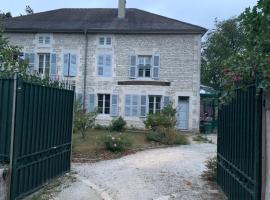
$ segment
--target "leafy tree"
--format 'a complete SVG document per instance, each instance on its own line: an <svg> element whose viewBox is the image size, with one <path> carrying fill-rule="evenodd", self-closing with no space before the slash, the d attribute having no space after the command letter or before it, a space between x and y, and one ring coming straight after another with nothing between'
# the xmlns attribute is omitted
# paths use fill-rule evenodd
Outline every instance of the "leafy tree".
<svg viewBox="0 0 270 200"><path fill-rule="evenodd" d="M74 106L74 132L76 133L80 133L82 136L82 138L85 138L88 130L94 127L94 125L97 114L96 112L87 112L82 108L82 104L80 100L76 100Z"/></svg>
<svg viewBox="0 0 270 200"><path fill-rule="evenodd" d="M208 33L206 41L202 45L203 50L202 53L202 83L206 85L210 86L219 91L222 90L222 85L224 77L224 70L226 69L226 65L225 61L238 52L242 51L243 47L243 35L244 35L242 27L240 26L238 18L231 18L231 19L215 23L216 28Z"/></svg>
<svg viewBox="0 0 270 200"><path fill-rule="evenodd" d="M5 13L0 11L0 19L11 18L12 16L11 12L7 12Z"/></svg>

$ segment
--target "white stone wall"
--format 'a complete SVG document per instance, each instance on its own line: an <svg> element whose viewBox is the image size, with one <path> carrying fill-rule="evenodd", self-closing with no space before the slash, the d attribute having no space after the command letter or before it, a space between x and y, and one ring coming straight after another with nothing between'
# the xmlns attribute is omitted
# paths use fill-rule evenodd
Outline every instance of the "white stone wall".
<svg viewBox="0 0 270 200"><path fill-rule="evenodd" d="M88 38L86 94L93 93L118 93L120 102L119 107L120 115L124 116L124 94L168 95L172 97L174 105L177 106L179 96L188 96L190 100L189 115L189 130L199 131L199 120L200 98L199 94L200 80L200 58L201 36L197 35L124 35L120 34L103 36L112 36L112 47L102 47L98 45L98 38L103 35L94 34L89 34ZM63 54L66 52L72 52L77 54L79 59L79 71L76 80L76 89L78 93L83 93L84 74L85 66L85 36L82 34L49 34L52 38L52 45L44 46L39 46L36 34L17 34L7 34L11 43L23 47L23 52L48 53L57 53L57 59L58 75L61 76L63 68ZM171 86L122 86L117 85L117 81L124 81L131 80L128 78L129 56L130 54L139 55L160 55L160 77L159 81L167 81L171 82ZM96 77L96 71L97 55L103 53L112 54L113 70L113 77ZM142 123L144 119L138 118L126 118L128 124L143 128L144 124ZM98 123L106 124L111 120L111 116L100 115L98 118ZM90 99L86 95L86 103Z"/></svg>

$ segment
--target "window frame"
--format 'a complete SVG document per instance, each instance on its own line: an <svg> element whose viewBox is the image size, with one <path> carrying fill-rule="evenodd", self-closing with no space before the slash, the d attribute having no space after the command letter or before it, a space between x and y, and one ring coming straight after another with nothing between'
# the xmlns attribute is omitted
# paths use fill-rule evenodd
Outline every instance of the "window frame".
<svg viewBox="0 0 270 200"><path fill-rule="evenodd" d="M97 108L98 114L108 115L110 114L111 104L111 94L97 94ZM102 106L99 105L100 102L102 102ZM106 100L108 104L108 106L106 106L106 105ZM108 109L108 112L105 110ZM102 98L100 101L100 97ZM107 100L106 98L107 96Z"/></svg>
<svg viewBox="0 0 270 200"><path fill-rule="evenodd" d="M140 78L151 78L152 76L153 60L153 56L151 55L140 55L138 56L137 57L138 61L137 66L137 77ZM147 74L149 73L149 75L145 75ZM146 60L149 59L149 61Z"/></svg>
<svg viewBox="0 0 270 200"><path fill-rule="evenodd" d="M162 95L149 95L148 98L148 113L151 114L160 113L160 112L162 108ZM153 108L150 107L150 104L153 104ZM157 98L160 98L158 103ZM153 98L153 100L152 102L150 98ZM157 106L159 103L159 108L157 108Z"/></svg>
<svg viewBox="0 0 270 200"><path fill-rule="evenodd" d="M38 53L38 73L44 77L49 76L50 76L50 72L51 58L51 54L49 53ZM41 58L41 56L43 56L42 60L40 60ZM40 69L42 69L42 72L40 72ZM42 68L40 64L42 63ZM49 58L48 59L48 60L45 59ZM48 66L46 65L47 63L48 65Z"/></svg>
<svg viewBox="0 0 270 200"><path fill-rule="evenodd" d="M112 36L101 36L99 37L98 38L98 45L102 47L111 47L112 45ZM104 42L101 42L102 41Z"/></svg>
<svg viewBox="0 0 270 200"><path fill-rule="evenodd" d="M98 54L97 56L97 60L96 75L99 77L112 77L113 69L112 70L113 66L112 67L113 63L113 58L111 54ZM106 71L106 69L109 70L111 71ZM102 74L100 73L102 70ZM110 60L107 59L110 58Z"/></svg>
<svg viewBox="0 0 270 200"><path fill-rule="evenodd" d="M37 41L38 45L47 46L51 45L52 37L51 35L41 34L43 35L40 34L38 35L37 36Z"/></svg>

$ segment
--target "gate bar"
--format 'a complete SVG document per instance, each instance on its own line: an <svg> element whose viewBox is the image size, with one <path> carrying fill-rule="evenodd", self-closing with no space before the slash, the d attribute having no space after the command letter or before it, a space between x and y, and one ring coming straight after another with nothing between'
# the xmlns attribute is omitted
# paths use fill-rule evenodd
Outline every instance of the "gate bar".
<svg viewBox="0 0 270 200"><path fill-rule="evenodd" d="M13 94L12 107L12 111L11 128L11 135L10 152L9 164L8 181L8 185L7 189L8 193L7 196L7 200L11 200L11 190L12 192L11 185L12 180L13 162L13 151L14 141L15 125L16 109L16 105L17 89L18 71L19 70L16 70L14 76L13 81L14 79L13 86Z"/></svg>

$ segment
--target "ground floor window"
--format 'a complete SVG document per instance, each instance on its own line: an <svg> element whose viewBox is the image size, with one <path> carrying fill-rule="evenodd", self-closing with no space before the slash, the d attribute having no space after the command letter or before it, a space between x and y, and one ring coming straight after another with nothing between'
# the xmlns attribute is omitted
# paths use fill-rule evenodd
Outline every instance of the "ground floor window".
<svg viewBox="0 0 270 200"><path fill-rule="evenodd" d="M103 114L110 114L110 94L98 94L98 113Z"/></svg>
<svg viewBox="0 0 270 200"><path fill-rule="evenodd" d="M161 102L162 96L149 96L149 114L160 113L161 107Z"/></svg>
<svg viewBox="0 0 270 200"><path fill-rule="evenodd" d="M43 75L44 76L49 76L50 68L50 54L46 54L48 53L44 54L38 54L39 64L39 74Z"/></svg>

